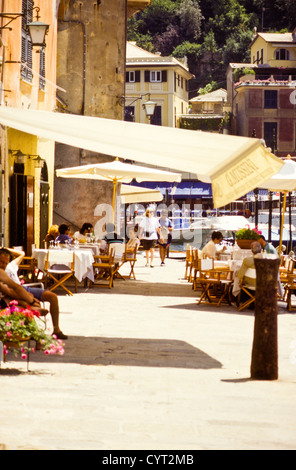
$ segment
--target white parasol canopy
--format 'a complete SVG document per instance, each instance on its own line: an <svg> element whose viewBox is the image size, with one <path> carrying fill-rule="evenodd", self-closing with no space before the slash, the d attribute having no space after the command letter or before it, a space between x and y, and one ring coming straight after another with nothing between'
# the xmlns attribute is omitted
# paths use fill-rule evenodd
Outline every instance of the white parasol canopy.
<svg viewBox="0 0 296 470"><path fill-rule="evenodd" d="M113 216L114 218L114 213L116 189L118 183L129 183L134 179L139 182L148 181L158 181L181 182L181 174L135 165L122 162L117 159L113 161L101 163L84 165L56 170L56 174L58 177L71 178L79 178L96 180L113 181L113 199L112 204Z"/></svg>
<svg viewBox="0 0 296 470"><path fill-rule="evenodd" d="M279 253L281 253L282 241L284 221L284 216L286 208L286 201L287 193L296 189L296 164L291 158L289 154L286 159L283 161L283 165L278 173L277 173L267 180L262 183L259 187L267 189L273 192L283 192L284 194L283 206L282 221L281 225L280 232Z"/></svg>
<svg viewBox="0 0 296 470"><path fill-rule="evenodd" d="M122 204L127 204L147 202L158 202L163 200L163 195L159 190L142 187L138 186L134 186L122 184L120 189L121 201Z"/></svg>

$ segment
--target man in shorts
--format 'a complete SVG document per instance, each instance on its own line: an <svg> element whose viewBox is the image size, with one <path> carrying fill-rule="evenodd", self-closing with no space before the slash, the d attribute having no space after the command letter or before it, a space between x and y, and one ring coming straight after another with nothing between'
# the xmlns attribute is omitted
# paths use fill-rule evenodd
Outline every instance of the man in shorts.
<svg viewBox="0 0 296 470"><path fill-rule="evenodd" d="M25 291L33 295L33 301L29 306L40 308L40 302L49 302L50 306L49 310L51 315L53 326L53 334L59 339L67 339L67 336L60 330L59 323L59 304L57 295L55 293L41 287L25 286L21 286ZM21 285L18 275L18 268L25 255L24 251L19 251L8 248L0 248L0 270L3 269L16 284ZM14 295L13 300L23 300L23 299ZM16 256L16 258L11 261L11 256Z"/></svg>

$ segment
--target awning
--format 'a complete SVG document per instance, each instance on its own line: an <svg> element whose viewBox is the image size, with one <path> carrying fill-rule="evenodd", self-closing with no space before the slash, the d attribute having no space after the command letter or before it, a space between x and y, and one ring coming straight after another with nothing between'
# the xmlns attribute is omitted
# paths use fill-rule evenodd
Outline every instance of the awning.
<svg viewBox="0 0 296 470"><path fill-rule="evenodd" d="M198 181L182 181L182 182L174 184L166 182L159 183L157 182L145 182L139 183L143 187L157 190L161 192L164 197L165 197L167 193L169 197L175 199L184 199L191 198L189 199L206 198L212 198L212 187L210 183L205 183ZM135 181L132 185L136 188L137 184Z"/></svg>
<svg viewBox="0 0 296 470"><path fill-rule="evenodd" d="M166 168L195 174L199 180L212 183L214 206L219 207L227 204L245 194L279 171L282 165L282 161L265 149L259 139L211 133L166 127L93 117L15 108L0 106L0 123L27 133L68 145L100 153Z"/></svg>

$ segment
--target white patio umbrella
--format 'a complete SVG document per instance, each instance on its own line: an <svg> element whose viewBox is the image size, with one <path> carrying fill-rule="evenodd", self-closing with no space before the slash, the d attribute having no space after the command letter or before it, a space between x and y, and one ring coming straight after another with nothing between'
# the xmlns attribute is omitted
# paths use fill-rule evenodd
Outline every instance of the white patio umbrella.
<svg viewBox="0 0 296 470"><path fill-rule="evenodd" d="M283 204L282 219L281 223L280 232L279 253L281 253L282 241L283 230L284 222L284 216L286 208L286 201L287 193L296 189L296 164L291 158L289 154L286 159L282 161L285 162L284 163L279 172L274 175L270 178L262 183L259 187L267 189L273 192L282 192L284 195Z"/></svg>
<svg viewBox="0 0 296 470"><path fill-rule="evenodd" d="M144 202L158 202L163 200L163 195L159 190L147 188L139 186L133 186L125 184L122 184L120 189L121 203L124 204L128 204Z"/></svg>
<svg viewBox="0 0 296 470"><path fill-rule="evenodd" d="M134 178L137 182L150 181L156 181L181 182L181 174L146 167L142 166L125 163L115 159L114 161L102 163L84 165L56 170L56 174L58 177L71 178L79 178L96 180L111 181L113 182L112 214L114 220L114 213L116 189L118 183L130 183Z"/></svg>

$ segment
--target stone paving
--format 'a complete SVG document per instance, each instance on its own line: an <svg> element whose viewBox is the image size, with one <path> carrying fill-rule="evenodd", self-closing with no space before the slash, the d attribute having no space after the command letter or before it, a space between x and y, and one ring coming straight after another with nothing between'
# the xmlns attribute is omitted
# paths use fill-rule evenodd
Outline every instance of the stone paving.
<svg viewBox="0 0 296 470"><path fill-rule="evenodd" d="M296 313L288 311L280 304L278 319L279 357L279 379L275 381L250 381L250 369L254 322L254 312L250 310L240 312L233 306L196 306L196 294L184 277L185 265L184 260L169 258L163 268L156 257L154 269L144 267L145 261L140 253L135 270L137 280L117 280L113 289L105 287L81 288L74 296L59 295L61 311L61 328L70 338L66 341L64 356L45 356L41 351L31 354L29 372L25 362L10 355L7 362L0 369L1 398L0 447L10 450L32 449L37 450L193 450L282 449L291 450L296 448L296 412L295 408L296 372Z"/></svg>

